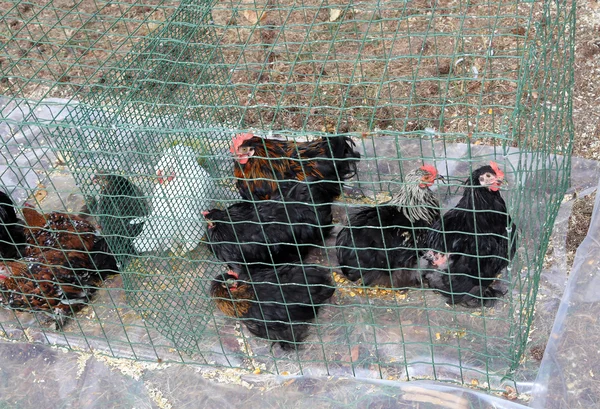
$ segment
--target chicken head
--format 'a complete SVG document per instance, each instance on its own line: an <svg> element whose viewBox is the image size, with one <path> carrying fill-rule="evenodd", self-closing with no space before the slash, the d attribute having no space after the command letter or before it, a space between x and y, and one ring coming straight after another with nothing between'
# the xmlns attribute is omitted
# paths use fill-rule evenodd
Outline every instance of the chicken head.
<svg viewBox="0 0 600 409"><path fill-rule="evenodd" d="M243 134L238 134L233 138L233 142L230 150L232 154L236 156L236 158L240 164L246 164L249 158L254 155L255 152L253 147L243 146L244 142L253 138L255 134L249 133L241 133Z"/></svg>

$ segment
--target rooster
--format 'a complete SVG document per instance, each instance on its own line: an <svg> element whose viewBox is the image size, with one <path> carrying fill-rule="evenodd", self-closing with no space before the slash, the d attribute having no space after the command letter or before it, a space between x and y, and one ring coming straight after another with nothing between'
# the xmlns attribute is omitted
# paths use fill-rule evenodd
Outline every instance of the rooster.
<svg viewBox="0 0 600 409"><path fill-rule="evenodd" d="M234 263L262 263L275 264L298 261L314 246L323 246L325 238L332 228L332 210L327 198L328 189L320 184L309 185L301 183L289 190L283 199L268 201L235 203L224 210L214 209L203 213L208 225L208 242L216 256L223 261Z"/></svg>
<svg viewBox="0 0 600 409"><path fill-rule="evenodd" d="M437 170L432 165L425 165L412 171L406 175L405 184L398 193L394 195L390 201L383 206L364 208L349 217L347 225L338 234L336 244L338 261L345 276L352 281L362 278L362 285L399 288L420 285L421 281L421 273L415 269L418 262L420 249L425 247L428 229L440 216L439 202L429 188L438 177Z"/></svg>
<svg viewBox="0 0 600 409"><path fill-rule="evenodd" d="M68 251L72 254L79 253L89 259L90 267L97 270L103 275L118 273L116 261L105 240L95 226L86 220L79 216L59 212L41 213L27 205L22 210L26 226L25 230L27 245L24 252L25 257L43 257L46 252L54 250Z"/></svg>
<svg viewBox="0 0 600 409"><path fill-rule="evenodd" d="M285 195L287 191L299 181L313 182L322 181L327 188L327 201L332 201L341 193L343 181L352 177L355 173L360 154L354 150L355 143L347 136L339 136L323 138L309 142L299 142L269 139L262 138L249 133L244 133L234 136L231 151L235 157L234 174L237 180L236 184L243 199L248 200L269 200L276 194Z"/></svg>
<svg viewBox="0 0 600 409"><path fill-rule="evenodd" d="M207 171L197 163L197 153L190 147L179 144L167 150L155 168L158 181L153 193L152 210L150 216L135 219L129 222L133 225L143 223L142 232L133 240L133 245L136 251L140 253L165 250L189 252L197 246L204 235L205 231L201 217L201 210L209 207L210 201L206 198L215 193L216 187Z"/></svg>
<svg viewBox="0 0 600 409"><path fill-rule="evenodd" d="M428 236L428 246L431 250L425 254L425 259L438 270L428 275L429 286L440 290L453 305L459 303L469 307L492 306L497 298L504 294L490 286L514 256L516 251L517 229L507 212L506 204L499 192L505 175L494 161L489 165L483 166L474 171L466 182L463 195L456 207L447 212L443 217L433 225Z"/></svg>
<svg viewBox="0 0 600 409"><path fill-rule="evenodd" d="M308 336L309 324L317 315L321 305L331 298L335 290L330 271L326 268L314 266L298 266L286 265L276 269L272 267L248 270L242 266L240 271L229 271L216 277L212 282L210 293L220 311L229 316L239 318L253 335L276 342L284 349L293 349Z"/></svg>
<svg viewBox="0 0 600 409"><path fill-rule="evenodd" d="M49 314L56 322L57 329L61 328L67 316L76 312L89 302L90 295L94 292L102 277L98 272L91 257L80 251L45 250L37 253L33 256L14 261L10 261L0 264L0 302L5 308L33 312L43 311Z"/></svg>
<svg viewBox="0 0 600 409"><path fill-rule="evenodd" d="M0 258L5 259L12 259L21 257L22 252L26 241L24 232L23 223L18 217L15 210L14 204L9 195L0 190Z"/></svg>
<svg viewBox="0 0 600 409"><path fill-rule="evenodd" d="M126 178L122 176L109 174L105 175L98 174L94 178L94 182L101 187L100 197L96 204L97 216L104 236L109 243L114 254L125 255L136 254L131 243L143 230L143 222L132 224L133 219L147 217L150 211L147 201L139 188Z"/></svg>

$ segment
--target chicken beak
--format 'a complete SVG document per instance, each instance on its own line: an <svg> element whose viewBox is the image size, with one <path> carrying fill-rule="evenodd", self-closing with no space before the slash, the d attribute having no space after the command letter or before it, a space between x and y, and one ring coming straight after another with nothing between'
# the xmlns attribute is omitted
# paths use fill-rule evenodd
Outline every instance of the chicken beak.
<svg viewBox="0 0 600 409"><path fill-rule="evenodd" d="M433 179L435 180L439 180L443 182L443 183L447 183L446 179L440 174L437 174L435 178Z"/></svg>

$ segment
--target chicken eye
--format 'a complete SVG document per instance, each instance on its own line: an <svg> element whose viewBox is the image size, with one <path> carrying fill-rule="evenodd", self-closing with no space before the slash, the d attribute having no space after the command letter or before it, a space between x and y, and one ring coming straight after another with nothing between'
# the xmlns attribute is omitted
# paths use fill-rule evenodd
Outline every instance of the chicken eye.
<svg viewBox="0 0 600 409"><path fill-rule="evenodd" d="M238 150L239 153L242 154L247 154L251 155L254 153L254 149L250 147L240 147Z"/></svg>
<svg viewBox="0 0 600 409"><path fill-rule="evenodd" d="M496 176L491 173L487 172L479 177L479 180L481 184L487 184L485 185L492 183Z"/></svg>

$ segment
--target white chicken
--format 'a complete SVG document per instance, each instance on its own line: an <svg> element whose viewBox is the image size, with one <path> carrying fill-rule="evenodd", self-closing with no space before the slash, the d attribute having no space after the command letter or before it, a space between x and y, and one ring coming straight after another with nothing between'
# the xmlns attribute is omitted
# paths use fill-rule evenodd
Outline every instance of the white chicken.
<svg viewBox="0 0 600 409"><path fill-rule="evenodd" d="M147 217L131 220L131 224L144 223L143 230L133 241L133 246L138 253L150 252L164 250L170 250L175 253L179 251L183 253L193 250L198 244L205 233L204 222L201 211L210 207L209 194L215 192L216 186L208 172L197 163L197 153L190 146L178 145L167 149L155 168L158 181L153 193L152 208L151 214Z"/></svg>

